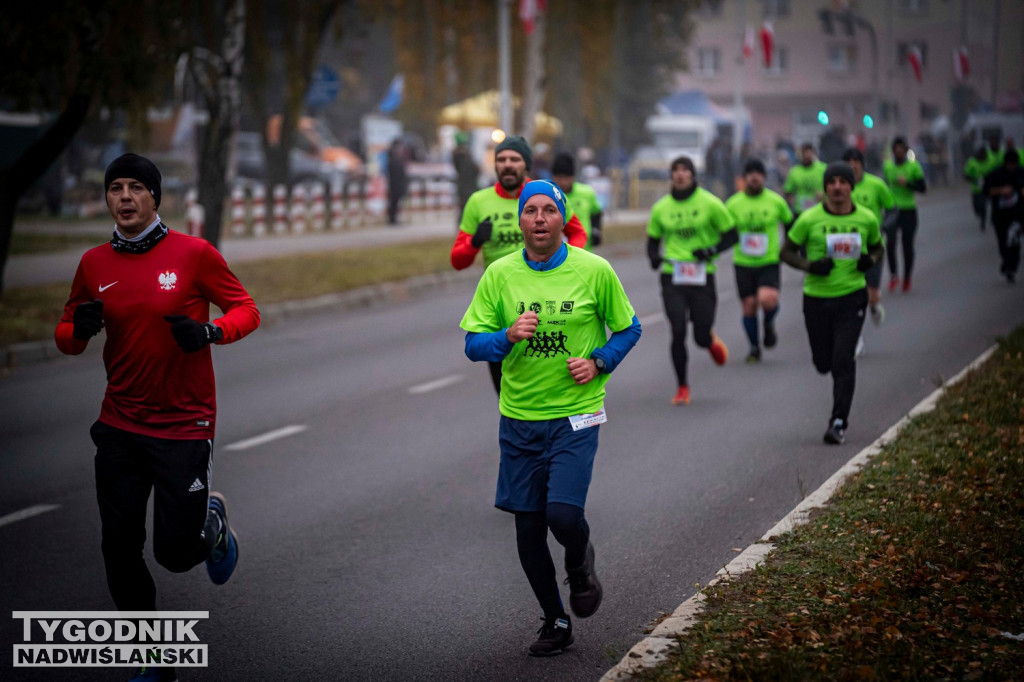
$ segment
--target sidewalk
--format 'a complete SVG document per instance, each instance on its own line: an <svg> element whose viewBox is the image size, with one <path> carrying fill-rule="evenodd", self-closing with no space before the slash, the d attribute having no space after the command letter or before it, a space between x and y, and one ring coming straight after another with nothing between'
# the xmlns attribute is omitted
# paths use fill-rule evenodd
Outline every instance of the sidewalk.
<svg viewBox="0 0 1024 682"><path fill-rule="evenodd" d="M339 231L308 231L302 234L273 235L259 238L247 237L233 237L225 232L221 251L229 264L259 260L292 254L361 248L442 238L454 239L456 231L454 213L422 219L417 216L405 216L400 226L375 225ZM7 263L4 286L13 288L71 281L84 248L66 251L14 256ZM26 232L47 233L67 232L72 229L97 233L97 245L103 242L111 231L110 221L84 221L79 229L64 222L51 225L41 222L15 228ZM608 215L605 224L609 226L642 223L648 219L649 210L621 210ZM183 229L182 225L169 224L172 229Z"/></svg>

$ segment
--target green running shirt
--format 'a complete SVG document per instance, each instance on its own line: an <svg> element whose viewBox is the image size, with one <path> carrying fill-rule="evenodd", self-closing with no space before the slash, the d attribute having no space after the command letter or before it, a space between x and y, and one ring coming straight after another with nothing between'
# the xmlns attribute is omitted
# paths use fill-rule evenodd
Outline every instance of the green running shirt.
<svg viewBox="0 0 1024 682"><path fill-rule="evenodd" d="M908 187L899 186L898 180L903 177L908 183L924 179L923 170L918 162L907 159L904 163L897 165L893 160L886 160L883 165L883 175L894 196L897 208L904 210L916 209L915 192Z"/></svg>
<svg viewBox="0 0 1024 682"><path fill-rule="evenodd" d="M861 181L852 189L852 200L858 206L866 207L877 216L880 222L884 216L884 211L895 207L895 199L889 188L881 178L872 174L864 173Z"/></svg>
<svg viewBox="0 0 1024 682"><path fill-rule="evenodd" d="M795 195L795 202L793 208L799 211L803 211L820 202L820 198L823 194L824 173L827 165L819 160L815 160L809 167L799 163L791 168L785 181L783 189L785 193Z"/></svg>
<svg viewBox="0 0 1024 682"><path fill-rule="evenodd" d="M566 261L551 271L535 271L526 264L522 250L499 259L486 269L460 325L466 332L489 333L510 327L524 311L533 310L539 315L539 325L533 337L516 343L503 361L499 407L501 414L511 418L532 421L546 420L596 412L602 408L608 375L602 373L586 384L577 386L568 370L567 361L570 357L589 358L592 351L608 342L606 328L616 333L630 327L635 313L614 270L604 258L569 245Z"/></svg>
<svg viewBox="0 0 1024 682"><path fill-rule="evenodd" d="M736 222L739 241L734 247L734 264L749 267L759 267L778 263L780 250L779 223L788 224L793 220L793 215L785 199L774 191L766 188L759 195L751 196L744 192L736 193L727 200L725 205Z"/></svg>
<svg viewBox="0 0 1024 682"><path fill-rule="evenodd" d="M601 213L602 209L599 203L594 189L588 185L574 181L571 192L565 193L567 204L572 206L574 212L578 217L587 235L586 251L592 250L591 242L592 222L591 218L593 214Z"/></svg>
<svg viewBox="0 0 1024 682"><path fill-rule="evenodd" d="M797 219L788 236L791 241L806 248L808 261L813 261L827 257L833 257L834 266L828 276L821 276L807 273L804 282L804 295L820 298L835 298L849 294L866 287L865 274L856 268L859 256L881 242L878 216L854 203L854 209L850 214L834 215L826 212L824 205L817 205L801 214Z"/></svg>
<svg viewBox="0 0 1024 682"><path fill-rule="evenodd" d="M733 217L720 199L698 186L690 197L681 201L674 199L670 194L663 197L654 204L647 227L647 236L663 240L663 250L665 261L661 270L669 275L674 271L671 261L694 262L693 250L715 246L721 240L721 234L733 228L735 224ZM715 273L714 261L709 261L706 267L706 273Z"/></svg>

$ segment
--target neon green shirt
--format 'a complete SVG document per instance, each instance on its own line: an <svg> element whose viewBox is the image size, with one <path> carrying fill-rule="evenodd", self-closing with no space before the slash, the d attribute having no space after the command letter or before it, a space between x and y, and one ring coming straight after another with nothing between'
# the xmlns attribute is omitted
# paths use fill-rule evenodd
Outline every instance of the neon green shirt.
<svg viewBox="0 0 1024 682"><path fill-rule="evenodd" d="M891 189L895 199L897 208L904 210L916 209L915 192L908 187L899 186L898 181L901 177L908 182L924 179L923 170L918 162L907 159L903 163L898 165L892 160L886 160L883 165L883 173L885 180Z"/></svg>
<svg viewBox="0 0 1024 682"><path fill-rule="evenodd" d="M881 242L879 219L874 213L854 204L854 209L850 214L836 215L828 213L823 205L814 206L800 215L788 235L791 241L806 248L808 260L813 261L827 257L834 258L834 267L826 277L807 273L804 282L804 295L821 298L833 298L849 294L866 287L865 274L857 269L857 262L860 255Z"/></svg>
<svg viewBox="0 0 1024 682"><path fill-rule="evenodd" d="M749 267L759 267L778 263L780 250L779 223L787 224L793 220L792 212L784 198L770 189L764 189L759 195L751 196L744 192L739 192L730 197L725 204L731 215L735 218L739 241L734 247L734 264Z"/></svg>
<svg viewBox="0 0 1024 682"><path fill-rule="evenodd" d="M987 161L981 161L972 156L966 161L963 172L964 176L970 180L972 194L977 194L981 193L985 175L988 173L988 165Z"/></svg>
<svg viewBox="0 0 1024 682"><path fill-rule="evenodd" d="M566 261L550 271L535 271L526 264L522 250L498 260L486 269L460 325L467 332L485 333L498 331L512 325L522 312L531 309L538 313L539 325L533 338L516 343L503 361L499 407L501 414L514 419L538 421L596 412L602 408L608 375L602 373L585 385L576 385L565 362L571 357L588 358L593 351L607 342L606 328L616 333L630 327L635 313L616 274L609 263L599 256L568 245Z"/></svg>
<svg viewBox="0 0 1024 682"><path fill-rule="evenodd" d="M795 196L793 208L799 211L803 211L820 202L823 192L824 173L827 165L820 160L816 160L808 166L799 163L791 168L784 184L784 192Z"/></svg>
<svg viewBox="0 0 1024 682"><path fill-rule="evenodd" d="M681 201L674 199L670 194L663 197L654 204L647 227L648 236L663 240L664 263L662 272L671 274L673 270L672 261L685 262L695 262L693 250L715 246L721 240L721 234L733 228L736 222L721 200L701 187L697 187L691 196ZM715 273L714 260L706 264L707 273Z"/></svg>
<svg viewBox="0 0 1024 682"><path fill-rule="evenodd" d="M587 236L586 250L592 250L590 240L592 229L592 216L602 212L596 193L591 186L574 181L571 192L565 193L567 204L572 206L573 210L582 224Z"/></svg>
<svg viewBox="0 0 1024 682"><path fill-rule="evenodd" d="M895 198L883 180L877 176L865 172L860 182L853 188L852 195L853 202L858 206L867 208L875 214L881 222L884 215L884 211L895 207Z"/></svg>

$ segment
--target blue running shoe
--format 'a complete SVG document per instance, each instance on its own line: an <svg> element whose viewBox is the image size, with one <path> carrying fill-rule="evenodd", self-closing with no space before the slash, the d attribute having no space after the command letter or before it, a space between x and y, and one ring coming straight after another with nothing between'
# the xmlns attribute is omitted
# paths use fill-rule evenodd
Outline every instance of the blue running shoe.
<svg viewBox="0 0 1024 682"><path fill-rule="evenodd" d="M214 546L206 562L209 577L214 584L221 585L227 582L233 573L237 564L238 556L238 545L236 535L229 525L227 508L224 496L218 492L211 492L209 502L209 512L219 517L221 529Z"/></svg>
<svg viewBox="0 0 1024 682"><path fill-rule="evenodd" d="M150 666L144 667L136 668L129 682L177 682L176 672L174 667L157 667Z"/></svg>

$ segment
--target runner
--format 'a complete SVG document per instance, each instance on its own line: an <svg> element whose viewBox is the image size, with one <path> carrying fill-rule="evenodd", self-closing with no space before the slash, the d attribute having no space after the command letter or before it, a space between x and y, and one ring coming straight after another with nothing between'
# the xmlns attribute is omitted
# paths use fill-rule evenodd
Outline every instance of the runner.
<svg viewBox="0 0 1024 682"><path fill-rule="evenodd" d="M783 188L786 199L790 204L795 215L822 201L822 179L826 164L816 159L814 148L811 143L804 143L800 149L800 163L796 165L789 171Z"/></svg>
<svg viewBox="0 0 1024 682"><path fill-rule="evenodd" d="M575 160L571 154L563 152L556 155L552 164L552 180L558 185L565 195L569 204L582 224L587 234L587 242L585 248L592 251L595 246L600 246L602 236L602 207L598 201L596 193L591 186L575 181Z"/></svg>
<svg viewBox="0 0 1024 682"><path fill-rule="evenodd" d="M654 203L647 228L648 239L647 250L652 269L659 269L663 303L671 328L672 340L670 349L678 385L672 404L690 404L690 392L687 376L688 356L686 346L687 322L692 320L695 342L699 347L708 349L715 364L724 365L729 357L725 343L713 332L717 302L714 260L718 254L737 243L737 234L733 217L722 202L711 193L698 186L693 162L689 157L680 156L671 163L671 192ZM664 239L664 257L661 251Z"/></svg>
<svg viewBox="0 0 1024 682"><path fill-rule="evenodd" d="M90 429L96 448L95 471L102 532L102 549L108 585L116 607L123 611L156 611L155 585L143 557L148 499L154 493L153 551L157 562L172 572L186 572L205 560L210 579L219 586L230 579L238 558L237 538L229 525L224 496L211 490L212 448L216 419L215 387L210 345L236 342L259 327L260 316L254 302L210 243L167 229L157 213L161 197L161 176L156 166L144 157L126 153L113 161L105 172L106 203L116 223L112 242L86 251L79 264L54 339L63 354L82 354L91 338L106 328L103 356L108 382L98 421ZM133 680L174 680L173 667L141 669ZM210 302L224 311L223 316L209 323Z"/></svg>
<svg viewBox="0 0 1024 682"><path fill-rule="evenodd" d="M495 173L498 179L494 185L477 191L471 195L464 208L459 230L451 251L451 263L456 270L466 269L473 263L477 253L482 250L485 269L502 256L521 250L523 238L516 221L519 195L524 184L529 181L527 175L532 163L531 149L524 138L517 136L507 136L495 149ZM572 212L564 228L564 234L572 246L582 247L586 245L586 233L579 219ZM489 367L495 391L500 391L501 379L501 362L490 362Z"/></svg>
<svg viewBox="0 0 1024 682"><path fill-rule="evenodd" d="M781 253L781 260L808 273L805 278L803 311L815 368L822 374L831 372L833 380L833 407L824 441L829 444L841 444L845 439L855 386L856 362L854 352L863 322L867 299L864 273L881 260L884 252L878 219L875 214L856 205L852 200L854 172L845 162L828 165L824 176L825 202L799 216L787 237ZM806 248L806 257L800 254Z"/></svg>
<svg viewBox="0 0 1024 682"><path fill-rule="evenodd" d="M914 244L918 221L914 192L926 193L926 186L923 171L919 163L908 158L908 147L904 137L896 137L892 144L893 159L884 161L883 172L886 181L892 191L898 212L895 222L887 224L885 234L888 247L888 262L890 273L889 292L895 291L900 284L897 259L897 234L900 233L904 262L903 292L909 292L912 285L911 280L915 256Z"/></svg>
<svg viewBox="0 0 1024 682"><path fill-rule="evenodd" d="M979 220L980 231L984 232L986 221L988 198L982 191L985 177L992 169L989 162L988 154L985 148L979 148L965 163L963 174L966 181L971 185L972 207L975 215Z"/></svg>
<svg viewBox="0 0 1024 682"><path fill-rule="evenodd" d="M843 155L842 160L848 163L854 172L855 183L851 198L856 206L866 208L876 215L882 225L888 225L895 221L897 215L895 211L895 198L884 181L880 178L864 171L865 158L862 152L855 148L850 148ZM880 261L865 273L869 310L874 326L881 326L885 317L885 310L881 303L881 294L882 262ZM862 338L858 342L858 356L864 347Z"/></svg>
<svg viewBox="0 0 1024 682"><path fill-rule="evenodd" d="M1013 283L1019 266L1021 245L1021 229L1024 222L1024 201L1021 196L1024 191L1024 170L1021 166L1019 154L1006 154L1002 165L987 175L983 187L984 195L990 197L992 202L992 220L1001 259L1001 272L1008 282Z"/></svg>
<svg viewBox="0 0 1024 682"><path fill-rule="evenodd" d="M574 643L572 621L564 609L547 540L549 528L564 550L571 611L579 618L589 617L598 609L604 592L595 572L595 554L584 509L597 448L599 425L607 421L603 406L607 378L640 338L641 326L615 272L604 259L562 242L561 233L566 217L565 197L553 182L535 181L528 183L519 197L519 213L525 248L501 258L486 270L460 325L466 332L466 354L471 360L503 362L499 439L501 453L495 507L514 514L520 562L544 613L538 639L528 648L531 656L557 655Z"/></svg>
<svg viewBox="0 0 1024 682"><path fill-rule="evenodd" d="M774 319L778 312L780 279L779 256L780 247L779 230L780 223L787 229L791 226L793 216L785 199L775 192L765 187L766 168L760 159L750 159L743 170L744 190L727 199L726 207L735 220L738 232L738 242L734 248L733 260L738 294L741 301L743 326L751 345L746 361L753 364L761 360L761 350L759 342L757 313L759 306L763 312L764 348L773 348L777 341Z"/></svg>

